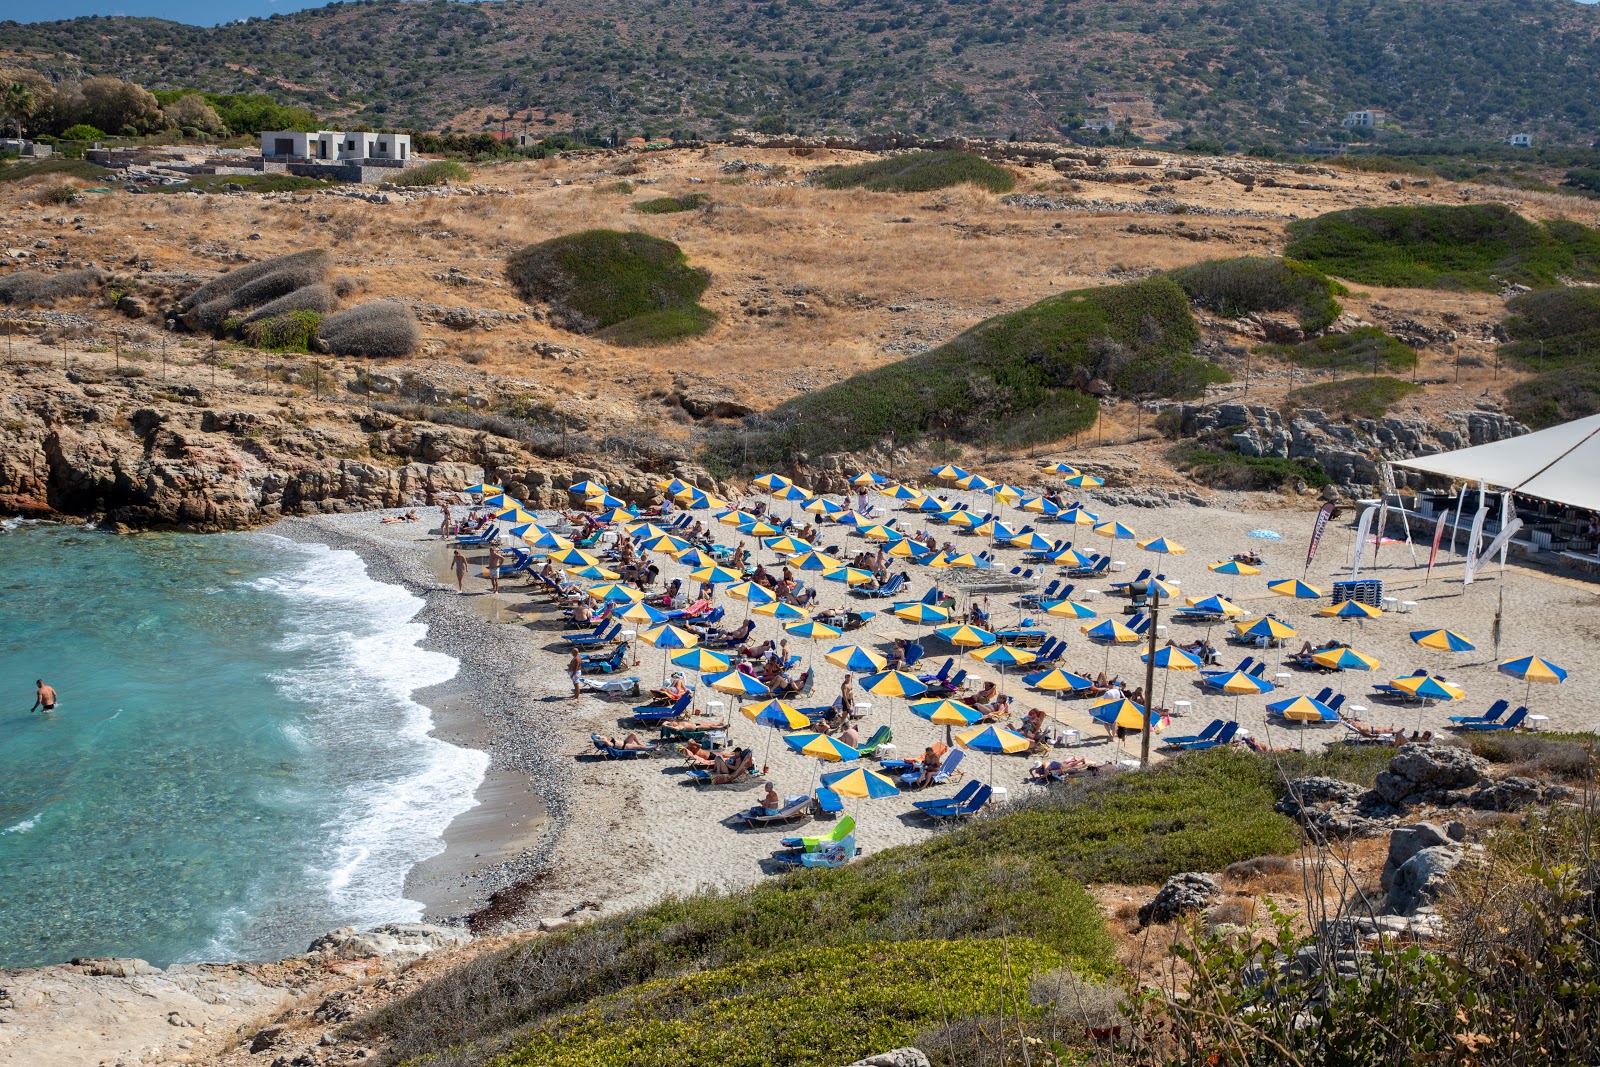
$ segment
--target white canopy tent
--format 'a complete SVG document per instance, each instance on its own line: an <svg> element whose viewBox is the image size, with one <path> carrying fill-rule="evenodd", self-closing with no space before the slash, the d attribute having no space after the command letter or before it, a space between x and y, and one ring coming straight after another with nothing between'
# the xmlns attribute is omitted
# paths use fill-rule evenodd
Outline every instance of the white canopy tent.
<svg viewBox="0 0 1600 1067"><path fill-rule="evenodd" d="M1591 511L1600 512L1600 413L1520 437L1414 459L1393 461L1395 466L1446 476L1462 482L1483 482L1489 485Z"/></svg>

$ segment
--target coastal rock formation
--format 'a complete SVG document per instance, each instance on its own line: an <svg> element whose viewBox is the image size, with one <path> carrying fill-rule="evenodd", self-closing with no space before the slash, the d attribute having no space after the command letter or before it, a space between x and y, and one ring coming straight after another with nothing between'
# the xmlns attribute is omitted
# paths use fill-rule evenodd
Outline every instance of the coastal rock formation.
<svg viewBox="0 0 1600 1067"><path fill-rule="evenodd" d="M907 1046L863 1058L854 1062L846 1067L929 1067L930 1062L926 1054L919 1049Z"/></svg>
<svg viewBox="0 0 1600 1067"><path fill-rule="evenodd" d="M1449 874L1461 862L1464 852L1458 847L1446 844L1420 849L1394 872L1384 910L1389 915L1414 915L1421 909L1431 906L1442 896L1451 891Z"/></svg>
<svg viewBox="0 0 1600 1067"><path fill-rule="evenodd" d="M346 959L376 957L397 962L414 959L438 949L457 946L471 941L471 935L466 930L423 923L389 923L361 933L352 927L344 927L325 934L313 941L307 949L309 955Z"/></svg>
<svg viewBox="0 0 1600 1067"><path fill-rule="evenodd" d="M1138 919L1140 926L1169 923L1184 915L1204 909L1222 894L1221 886L1214 877L1206 873L1188 872L1170 877L1155 896L1138 910Z"/></svg>

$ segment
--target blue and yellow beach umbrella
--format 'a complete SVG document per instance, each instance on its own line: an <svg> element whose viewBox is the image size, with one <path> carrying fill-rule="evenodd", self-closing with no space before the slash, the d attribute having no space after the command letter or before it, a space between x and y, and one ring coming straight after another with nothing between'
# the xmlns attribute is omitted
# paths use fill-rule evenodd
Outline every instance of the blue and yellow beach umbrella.
<svg viewBox="0 0 1600 1067"><path fill-rule="evenodd" d="M1216 573L1237 576L1251 576L1260 574L1260 568L1251 565L1237 560L1226 560L1208 565L1209 570Z"/></svg>
<svg viewBox="0 0 1600 1067"><path fill-rule="evenodd" d="M829 662L846 670L863 673L879 672L885 669L887 662L883 656L876 652L858 644L835 647L823 657Z"/></svg>
<svg viewBox="0 0 1600 1067"><path fill-rule="evenodd" d="M1312 661L1320 666L1336 670L1348 670L1369 671L1376 670L1381 664L1377 658L1350 648L1335 648L1314 652L1311 657Z"/></svg>
<svg viewBox="0 0 1600 1067"><path fill-rule="evenodd" d="M1132 528L1115 521L1108 521L1092 527L1094 533L1103 537L1122 540L1132 540L1136 538L1136 531Z"/></svg>
<svg viewBox="0 0 1600 1067"><path fill-rule="evenodd" d="M801 622L791 623L784 626L784 631L794 636L808 638L815 640L825 638L829 639L841 636L842 631L819 621L812 620Z"/></svg>
<svg viewBox="0 0 1600 1067"><path fill-rule="evenodd" d="M913 714L935 725L970 726L982 717L981 713L967 705L945 699L931 699L912 703L909 707Z"/></svg>
<svg viewBox="0 0 1600 1067"><path fill-rule="evenodd" d="M704 680L713 690L743 697L758 697L770 695L770 690L756 678L737 670L728 670L721 673L706 675Z"/></svg>
<svg viewBox="0 0 1600 1067"><path fill-rule="evenodd" d="M949 617L949 611L943 607L919 602L896 605L892 610L893 614L900 618L919 623L933 623L946 621Z"/></svg>
<svg viewBox="0 0 1600 1067"><path fill-rule="evenodd" d="M1053 617L1075 619L1097 618L1097 611L1079 602L1068 600L1053 601L1044 602L1043 607L1045 614Z"/></svg>
<svg viewBox="0 0 1600 1067"><path fill-rule="evenodd" d="M879 772L863 767L838 771L821 775L821 782L840 796L857 799L879 799L898 795L900 790L891 780Z"/></svg>
<svg viewBox="0 0 1600 1067"><path fill-rule="evenodd" d="M1475 650L1475 645L1462 635L1447 629L1412 631L1409 636L1414 643L1422 647L1437 651L1462 652Z"/></svg>
<svg viewBox="0 0 1600 1067"><path fill-rule="evenodd" d="M879 673L863 676L860 681L863 689L876 695L906 698L919 696L927 691L927 686L915 676L903 671L888 670Z"/></svg>
<svg viewBox="0 0 1600 1067"><path fill-rule="evenodd" d="M934 632L948 643L958 646L977 647L992 644L997 640L993 632L981 628L963 624L938 627Z"/></svg>
<svg viewBox="0 0 1600 1067"><path fill-rule="evenodd" d="M740 709L742 715L759 724L771 726L781 729L797 729L809 725L808 717L783 701L776 699L770 699L763 702L743 705Z"/></svg>
<svg viewBox="0 0 1600 1067"><path fill-rule="evenodd" d="M793 750L804 755L831 762L846 762L855 760L860 758L859 750L822 733L807 732L793 735L785 735L784 742Z"/></svg>

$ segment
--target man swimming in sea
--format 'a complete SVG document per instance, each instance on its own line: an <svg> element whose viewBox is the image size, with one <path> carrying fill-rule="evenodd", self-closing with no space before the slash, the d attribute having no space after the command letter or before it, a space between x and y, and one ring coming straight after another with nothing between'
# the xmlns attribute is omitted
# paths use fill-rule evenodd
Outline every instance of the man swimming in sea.
<svg viewBox="0 0 1600 1067"><path fill-rule="evenodd" d="M37 694L35 703L30 712L41 711L47 713L53 712L58 699L56 691L51 686L47 685L41 680L36 680Z"/></svg>

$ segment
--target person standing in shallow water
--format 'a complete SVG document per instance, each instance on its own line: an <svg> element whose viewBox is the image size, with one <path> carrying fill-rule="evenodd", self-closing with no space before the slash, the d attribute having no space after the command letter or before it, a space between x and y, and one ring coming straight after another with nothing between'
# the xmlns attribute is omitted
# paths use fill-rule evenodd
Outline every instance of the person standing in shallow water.
<svg viewBox="0 0 1600 1067"><path fill-rule="evenodd" d="M41 679L36 681L37 694L35 703L29 712L40 711L47 713L53 712L57 702L57 694L53 687L46 685Z"/></svg>
<svg viewBox="0 0 1600 1067"><path fill-rule="evenodd" d="M504 557L496 546L490 545L487 563L488 567L488 573L492 593L497 595L500 591L500 570Z"/></svg>
<svg viewBox="0 0 1600 1067"><path fill-rule="evenodd" d="M451 564L451 568L455 575L458 594L464 594L464 580L467 570L468 562L462 551L458 548L454 552Z"/></svg>

